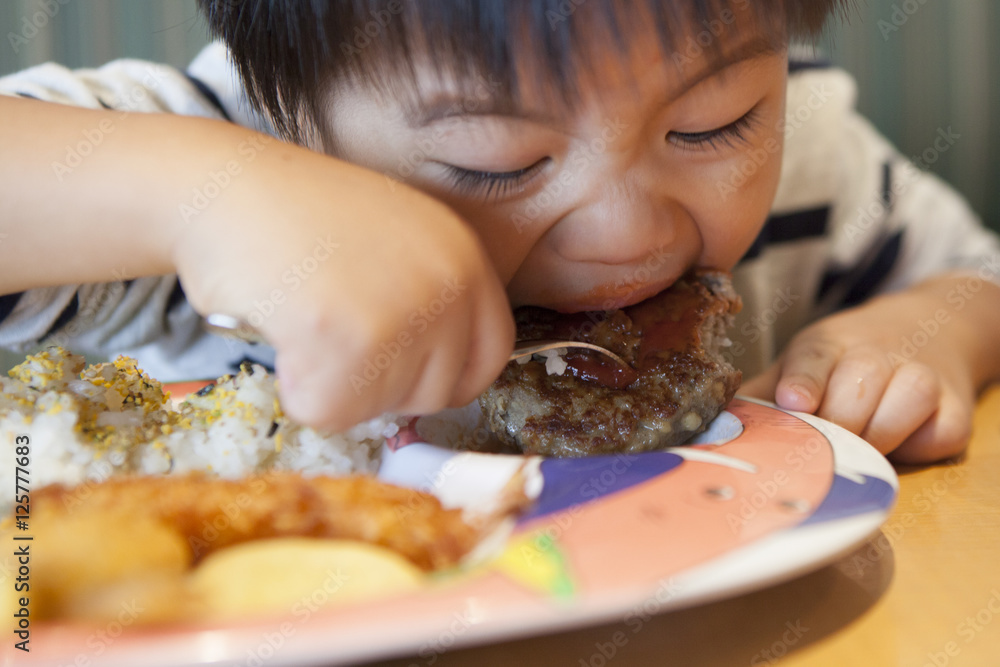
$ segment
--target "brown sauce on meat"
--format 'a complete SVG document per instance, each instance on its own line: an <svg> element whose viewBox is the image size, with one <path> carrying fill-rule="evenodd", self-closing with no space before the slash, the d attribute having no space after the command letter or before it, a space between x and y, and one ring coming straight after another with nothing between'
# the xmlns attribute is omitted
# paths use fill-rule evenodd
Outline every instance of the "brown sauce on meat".
<svg viewBox="0 0 1000 667"><path fill-rule="evenodd" d="M705 318L706 298L697 288L686 286L684 288L675 290L671 298L653 298L625 310L642 333L637 366L640 373L650 370L663 352L677 352L697 348L701 343L699 329Z"/></svg>
<svg viewBox="0 0 1000 667"><path fill-rule="evenodd" d="M598 353L581 352L569 352L565 357L568 372L578 379L597 383L611 388L620 389L627 387L637 380L639 376L639 372L630 367L623 366L603 357Z"/></svg>
<svg viewBox="0 0 1000 667"><path fill-rule="evenodd" d="M578 379L616 389L623 389L634 383L641 375L654 371L659 363L675 353L698 348L701 344L700 328L707 316L709 294L703 285L679 282L664 292L625 309L616 315L617 311L559 314L541 309L528 308L523 311L524 318L519 323L519 333L523 338L583 340L603 345L621 354L613 343L625 336L640 336L637 354L622 355L632 362L632 367L624 367L598 354L580 350L572 350L564 356L568 372ZM604 340L592 334L598 330L603 333Z"/></svg>
<svg viewBox="0 0 1000 667"><path fill-rule="evenodd" d="M672 353L693 349L700 345L699 327L705 318L705 295L694 286L677 286L668 299L661 295L624 309L642 335L636 368L625 368L596 354L575 351L566 355L568 370L574 377L616 389L623 389L635 382L641 375L654 369L659 359Z"/></svg>

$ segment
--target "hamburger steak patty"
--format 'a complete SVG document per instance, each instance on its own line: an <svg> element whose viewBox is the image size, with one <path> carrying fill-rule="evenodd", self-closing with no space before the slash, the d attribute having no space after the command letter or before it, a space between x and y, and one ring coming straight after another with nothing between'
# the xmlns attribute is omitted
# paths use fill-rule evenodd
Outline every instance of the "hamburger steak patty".
<svg viewBox="0 0 1000 667"><path fill-rule="evenodd" d="M742 375L721 354L730 343L726 333L741 305L726 272L698 271L683 277L665 291L641 303L619 310L566 315L536 307L519 308L515 313L518 340L553 339L580 340L604 346L623 357L636 370L622 369L599 355L571 350L563 356L568 366L563 374L547 374L545 359L508 364L497 381L479 399L489 427L500 440L530 454L565 457L649 451L677 445L703 430L734 396Z"/></svg>

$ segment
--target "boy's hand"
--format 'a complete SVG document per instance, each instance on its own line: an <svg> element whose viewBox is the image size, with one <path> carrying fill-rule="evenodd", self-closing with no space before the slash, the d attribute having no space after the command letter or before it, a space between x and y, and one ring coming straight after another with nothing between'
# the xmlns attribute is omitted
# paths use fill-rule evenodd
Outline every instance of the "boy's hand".
<svg viewBox="0 0 1000 667"><path fill-rule="evenodd" d="M218 312L240 317L257 327L277 350L277 371L284 408L291 417L311 425L342 429L387 411L415 415L470 402L500 373L513 346L514 325L504 289L476 235L454 212L431 198L376 173L273 140L253 157L207 207L189 217L174 246L175 263L189 301L200 313Z"/></svg>
<svg viewBox="0 0 1000 667"><path fill-rule="evenodd" d="M190 304L201 314L220 313L248 320L276 346L280 392L289 415L311 425L341 429L384 412L420 413L470 401L499 375L513 346L514 326L506 293L475 233L452 211L432 198L378 174L228 123L166 114L125 114L0 96L0 222L10 241L0 244L0 295L32 288L178 273ZM100 136L100 144L67 173L52 170L82 137Z"/></svg>
<svg viewBox="0 0 1000 667"><path fill-rule="evenodd" d="M996 355L990 353L989 345L1000 333L996 313L1000 311L1000 287L980 282L983 289L966 300L955 295L971 293L957 290L970 276L954 276L935 279L906 291L877 298L861 306L828 317L803 330L793 339L777 362L759 376L745 383L739 393L774 401L783 408L812 413L855 432L897 463L926 463L962 454L969 440L976 390L985 382L996 377Z"/></svg>

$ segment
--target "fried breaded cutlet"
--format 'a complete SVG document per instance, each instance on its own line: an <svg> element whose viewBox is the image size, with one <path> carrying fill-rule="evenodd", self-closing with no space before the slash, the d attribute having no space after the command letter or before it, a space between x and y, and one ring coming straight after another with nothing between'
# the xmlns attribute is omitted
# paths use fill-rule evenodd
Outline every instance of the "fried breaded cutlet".
<svg viewBox="0 0 1000 667"><path fill-rule="evenodd" d="M480 538L479 530L464 521L460 510L443 509L438 499L431 494L386 484L367 476L306 478L295 473L271 473L237 481L209 478L204 476L124 478L72 489L55 484L32 493L32 519L37 523L60 520L60 515L81 518L89 512L99 516L111 510L152 518L177 531L189 547L195 563L216 550L243 542L265 538L298 536L358 540L392 549L425 571L455 566ZM97 534L113 528L106 525L95 525Z"/></svg>
<svg viewBox="0 0 1000 667"><path fill-rule="evenodd" d="M129 477L71 487L50 485L31 493L32 616L38 620L116 618L126 603L143 608L141 624L232 615L249 599L255 602L248 611L286 613L300 591L313 591L330 569L349 571L350 586L338 586L330 602L404 591L418 585L424 573L453 568L524 499L523 493L511 493L511 502L492 513L466 521L461 509L445 509L432 494L387 484L369 476L308 478L296 473L280 471L236 481L193 475L170 477ZM17 607L12 586L0 593L0 613ZM0 573L16 571L16 562L0 554ZM0 537L15 530L10 517L0 525ZM266 569L277 558L287 559L279 571ZM258 579L245 577L247 571L259 572ZM243 572L234 580L228 571Z"/></svg>

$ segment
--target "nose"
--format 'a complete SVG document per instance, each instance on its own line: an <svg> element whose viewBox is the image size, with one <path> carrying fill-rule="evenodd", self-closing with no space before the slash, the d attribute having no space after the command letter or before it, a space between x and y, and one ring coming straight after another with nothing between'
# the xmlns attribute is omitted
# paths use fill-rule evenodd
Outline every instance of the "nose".
<svg viewBox="0 0 1000 667"><path fill-rule="evenodd" d="M550 233L551 248L563 259L572 262L617 265L628 267L643 263L653 253L663 254L682 251L686 241L687 216L681 207L660 188L641 183L633 175L623 179L607 180L595 190L589 200L565 217Z"/></svg>

